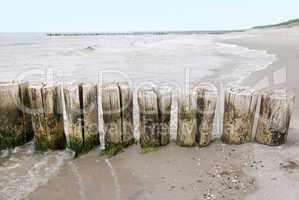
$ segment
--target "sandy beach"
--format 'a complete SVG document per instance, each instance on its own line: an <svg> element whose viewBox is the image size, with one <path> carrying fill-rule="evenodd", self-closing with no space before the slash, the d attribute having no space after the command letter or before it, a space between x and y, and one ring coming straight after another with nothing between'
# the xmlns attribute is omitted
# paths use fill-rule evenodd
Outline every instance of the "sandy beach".
<svg viewBox="0 0 299 200"><path fill-rule="evenodd" d="M294 200L298 199L299 191L299 139L298 135L299 125L299 101L296 101L296 108L294 112L287 144L277 147L270 147L252 143L237 146L224 144L217 138L210 146L203 148L184 148L176 146L174 140L170 145L142 155L139 145L134 145L123 152L111 158L100 156L100 149L95 150L74 160L66 161L56 175L50 178L47 183L39 187L26 198L32 200L49 199L63 200L67 199L80 200L106 199L111 200L199 200L204 199L239 200L243 199L250 200L278 200L283 199ZM224 39L220 41L229 44L234 44L251 49L262 50L277 57L276 61L265 69L253 73L240 83L258 89L265 87L276 87L285 86L295 92L299 98L299 90L297 76L299 72L298 66L299 46L299 28L284 29L249 30L243 33L238 33L241 37L232 37L235 39Z"/></svg>

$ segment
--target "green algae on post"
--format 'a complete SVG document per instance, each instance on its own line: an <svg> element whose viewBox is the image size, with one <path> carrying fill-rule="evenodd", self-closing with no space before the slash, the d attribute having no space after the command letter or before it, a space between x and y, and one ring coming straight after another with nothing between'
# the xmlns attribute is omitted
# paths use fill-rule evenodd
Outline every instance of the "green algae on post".
<svg viewBox="0 0 299 200"><path fill-rule="evenodd" d="M0 85L0 119L1 123L0 130L0 149L11 148L24 144L26 141L26 137L24 128L23 123L23 115L21 111L18 107L18 103L21 102L19 90L19 85L14 82L1 82Z"/></svg>
<svg viewBox="0 0 299 200"><path fill-rule="evenodd" d="M159 126L160 142L161 146L163 146L169 144L170 140L170 127L171 111L172 95L172 91L170 87L164 86L156 89L157 93L158 104L159 118Z"/></svg>
<svg viewBox="0 0 299 200"><path fill-rule="evenodd" d="M157 95L153 87L144 87L146 88L141 88L138 92L139 117L140 142L141 147L143 148L152 147L156 147L160 146L160 142L159 123L159 116Z"/></svg>
<svg viewBox="0 0 299 200"><path fill-rule="evenodd" d="M275 90L269 90L262 92L260 96L261 102L258 123L257 128L257 132L255 138L256 142L267 145L274 146L283 144L287 141L288 131L290 123L292 113L295 101L295 96L293 93L289 92L285 89L279 89Z"/></svg>
<svg viewBox="0 0 299 200"><path fill-rule="evenodd" d="M230 87L225 90L224 105L223 131L222 137L222 141L229 144L242 144L250 142L252 137L252 131L254 122L254 118L257 102L257 97L255 94L254 90L248 87Z"/></svg>
<svg viewBox="0 0 299 200"><path fill-rule="evenodd" d="M109 141L105 139L105 149L101 151L101 155L105 155L109 157L115 156L116 155L121 152L123 152L124 146L121 144L114 144Z"/></svg>
<svg viewBox="0 0 299 200"><path fill-rule="evenodd" d="M177 139L176 143L180 146L187 147L195 146L196 142L196 130L197 126L196 115L196 104L195 93L192 92L191 94L185 94L185 92L180 91L178 94L178 99L177 97L178 105L178 116Z"/></svg>
<svg viewBox="0 0 299 200"><path fill-rule="evenodd" d="M215 112L218 96L217 88L212 84L208 83L200 83L193 88L194 93L195 92L196 97L197 117L196 115L197 121L197 135L196 133L198 143L200 147L208 146L212 141L212 135Z"/></svg>

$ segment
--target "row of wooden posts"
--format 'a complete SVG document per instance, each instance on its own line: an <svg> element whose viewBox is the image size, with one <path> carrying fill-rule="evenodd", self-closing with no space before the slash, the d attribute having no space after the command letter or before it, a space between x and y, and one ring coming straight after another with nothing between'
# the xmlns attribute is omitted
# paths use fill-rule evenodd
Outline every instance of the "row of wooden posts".
<svg viewBox="0 0 299 200"><path fill-rule="evenodd" d="M68 147L78 154L88 151L100 144L98 117L98 98L101 97L101 102L105 134L105 148L126 147L134 143L133 104L133 91L127 83L111 83L101 86L100 95L96 84L76 83L66 84L62 86L58 84L34 84L10 82L0 83L0 149L9 148L24 144L34 138L35 148L41 151L63 149ZM249 87L228 87L224 93L224 108L222 138L223 142L230 144L243 144L251 141L253 131L255 115L258 104L259 108L257 127L255 139L258 143L269 145L280 145L286 142L292 110L295 99L294 95L288 93L284 90L268 90L259 94ZM189 93L179 92L177 96L178 109L177 144L181 146L208 146L212 140L213 125L219 93L214 85L207 83L202 83L194 86ZM170 142L170 125L172 101L172 90L168 87L143 87L138 90L140 144L142 148L164 146ZM64 122L63 111L64 104L68 123Z"/></svg>

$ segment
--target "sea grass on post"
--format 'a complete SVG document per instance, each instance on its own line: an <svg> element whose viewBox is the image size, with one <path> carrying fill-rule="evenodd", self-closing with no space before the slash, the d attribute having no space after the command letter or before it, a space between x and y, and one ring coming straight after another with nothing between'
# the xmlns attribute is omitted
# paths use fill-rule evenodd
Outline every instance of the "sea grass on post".
<svg viewBox="0 0 299 200"><path fill-rule="evenodd" d="M70 83L64 85L64 96L66 112L67 119L68 143L68 147L74 151L75 151L76 155L80 154L84 151L84 147L83 126L83 118L81 104L80 100L79 85L78 83Z"/></svg>
<svg viewBox="0 0 299 200"><path fill-rule="evenodd" d="M218 96L217 88L212 84L208 83L200 83L193 88L194 91L196 96L197 116L197 139L199 146L206 146L210 144L212 140L213 123L214 121L215 112Z"/></svg>
<svg viewBox="0 0 299 200"><path fill-rule="evenodd" d="M274 146L283 144L287 141L288 131L290 123L293 108L295 101L295 97L293 93L289 92L284 89L273 90L268 90L261 93L261 104L257 128L257 132L255 138L256 142L267 145Z"/></svg>
<svg viewBox="0 0 299 200"><path fill-rule="evenodd" d="M0 150L6 148L12 148L16 146L24 144L26 141L26 136L23 124L23 115L21 111L18 107L18 103L21 102L19 89L19 85L14 82L0 82L0 119L1 123L0 128Z"/></svg>
<svg viewBox="0 0 299 200"><path fill-rule="evenodd" d="M253 89L246 87L230 87L225 90L224 109L223 130L222 139L225 143L232 144L241 144L250 142L252 137L252 133L254 118L257 102L257 97Z"/></svg>
<svg viewBox="0 0 299 200"><path fill-rule="evenodd" d="M170 87L165 86L163 87L159 87L157 90L158 105L159 115L159 132L161 139L160 137L160 142L162 146L169 144L170 140L170 127L171 111L172 95L172 91Z"/></svg>
<svg viewBox="0 0 299 200"><path fill-rule="evenodd" d="M140 137L140 143L142 148L152 148L160 146L161 142L160 143L159 122L159 116L157 95L153 87L145 87L145 88L141 88L138 92L139 117L140 123L139 121Z"/></svg>
<svg viewBox="0 0 299 200"><path fill-rule="evenodd" d="M85 151L88 151L94 148L100 144L99 134L98 117L98 92L97 90L98 88L96 84L88 83L82 83L80 86L80 95L82 99L80 100L82 103L83 118L84 136L84 147Z"/></svg>
<svg viewBox="0 0 299 200"><path fill-rule="evenodd" d="M196 142L196 131L197 127L196 112L196 108L195 95L192 91L189 95L184 92L179 92L178 97L178 117L177 138L177 145L182 146L188 147L195 146Z"/></svg>

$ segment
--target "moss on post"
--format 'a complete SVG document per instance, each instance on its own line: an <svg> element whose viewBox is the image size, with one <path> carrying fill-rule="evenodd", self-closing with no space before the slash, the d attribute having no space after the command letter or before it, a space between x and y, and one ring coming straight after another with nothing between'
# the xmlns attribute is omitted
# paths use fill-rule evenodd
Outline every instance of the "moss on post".
<svg viewBox="0 0 299 200"><path fill-rule="evenodd" d="M153 88L141 88L138 92L139 117L140 123L139 121L140 135L140 143L142 148L158 147L160 144L159 121L158 104L157 95Z"/></svg>
<svg viewBox="0 0 299 200"><path fill-rule="evenodd" d="M66 111L67 121L68 141L68 145L66 145L76 153L76 156L83 152L84 152L84 145L82 119L82 112L80 100L79 88L79 84L77 83L70 83L64 85L64 96Z"/></svg>
<svg viewBox="0 0 299 200"><path fill-rule="evenodd" d="M98 121L98 96L97 85L93 84L83 83L80 86L80 93L82 105L83 117L83 123L84 133L83 131L84 139L84 147L85 151L88 151L94 148L100 144L99 134Z"/></svg>
<svg viewBox="0 0 299 200"><path fill-rule="evenodd" d="M207 83L201 83L197 85L196 85L193 90L194 90L196 96L197 116L197 141L199 145L199 146L203 147L204 146L208 146L212 141L212 135L214 118L218 95L217 89L214 85Z"/></svg>
<svg viewBox="0 0 299 200"><path fill-rule="evenodd" d="M196 117L196 108L195 95L194 93L188 94L183 93L185 92L180 92L178 95L178 118L177 139L177 145L187 147L195 146L196 142L196 130L197 126Z"/></svg>
<svg viewBox="0 0 299 200"><path fill-rule="evenodd" d="M159 133L161 138L160 139L160 144L163 146L169 144L170 140L170 127L171 111L172 95L172 91L170 87L165 87L159 87L157 90L158 107L159 113Z"/></svg>
<svg viewBox="0 0 299 200"><path fill-rule="evenodd" d="M26 138L23 121L23 115L21 111L18 107L18 103L21 102L20 96L19 85L14 82L0 82L0 119L1 123L0 128L0 149L8 148L12 148L16 146L24 144L26 142Z"/></svg>
<svg viewBox="0 0 299 200"><path fill-rule="evenodd" d="M261 104L258 122L257 128L257 132L255 138L256 142L267 145L274 146L284 144L287 140L289 126L292 112L295 101L295 97L292 93L287 91L284 89L277 90L270 90L261 92Z"/></svg>
<svg viewBox="0 0 299 200"><path fill-rule="evenodd" d="M230 87L225 90L224 109L223 130L222 139L225 143L232 144L241 144L246 143L251 141L252 135L252 131L254 120L254 116L256 108L257 100L256 96L253 89L246 87Z"/></svg>

